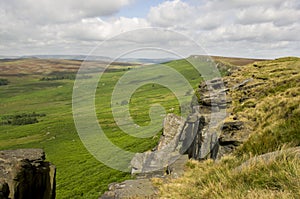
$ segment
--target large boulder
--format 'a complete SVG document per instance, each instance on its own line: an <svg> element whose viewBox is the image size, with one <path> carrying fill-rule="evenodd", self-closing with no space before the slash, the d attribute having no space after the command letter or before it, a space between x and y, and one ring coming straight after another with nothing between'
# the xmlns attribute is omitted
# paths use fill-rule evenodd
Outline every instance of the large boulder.
<svg viewBox="0 0 300 199"><path fill-rule="evenodd" d="M55 199L55 175L56 171L55 166L50 163L45 161L45 152L41 149L20 149L16 150L10 150L0 151L0 198L7 199L5 198L16 199Z"/></svg>

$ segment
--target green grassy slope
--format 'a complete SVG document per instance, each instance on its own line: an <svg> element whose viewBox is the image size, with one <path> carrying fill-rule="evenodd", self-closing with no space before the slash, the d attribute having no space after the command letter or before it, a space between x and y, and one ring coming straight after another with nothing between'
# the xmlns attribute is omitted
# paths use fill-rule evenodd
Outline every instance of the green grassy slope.
<svg viewBox="0 0 300 199"><path fill-rule="evenodd" d="M0 77L9 80L9 84L0 87L0 116L3 117L10 115L26 113L43 113L47 116L38 118L39 123L18 126L8 125L0 125L0 150L20 148L44 148L48 160L57 166L57 198L96 198L107 189L108 184L112 182L125 180L131 177L128 173L124 173L111 169L99 162L85 149L78 136L75 127L72 115L72 92L74 80L62 79L51 81L40 81L41 78L46 77L42 73L50 74L55 71L59 75L58 69L63 68L63 73L70 71L74 73L79 64L73 61L63 62L53 60L49 61L45 60L18 60L7 63L3 62L0 65L2 72ZM110 109L110 99L111 93L116 82L126 71L128 67L127 65L123 71L123 66L114 66L115 70L112 70L104 74L100 82L96 94L96 110L99 121L107 136L117 145L126 150L137 152L148 150L155 146L159 137L155 137L146 139L139 139L131 137L125 134L118 128L113 119ZM145 125L149 122L148 109L152 103L161 103L168 112L180 113L178 103L174 95L167 88L157 85L144 85L135 92L132 98L131 109L131 113L135 121L141 125ZM183 74L193 87L195 88L200 80L199 74L191 67L189 63L183 60L167 63L167 64ZM37 72L41 66L45 67L42 72Z"/></svg>

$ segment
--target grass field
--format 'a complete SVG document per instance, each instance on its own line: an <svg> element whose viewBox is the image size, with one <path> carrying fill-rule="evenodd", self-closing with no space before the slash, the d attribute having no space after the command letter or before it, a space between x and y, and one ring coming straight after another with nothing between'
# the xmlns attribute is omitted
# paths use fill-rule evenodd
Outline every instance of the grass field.
<svg viewBox="0 0 300 199"><path fill-rule="evenodd" d="M0 87L0 110L1 118L10 115L29 113L45 114L46 116L38 118L39 122L34 124L20 125L0 125L0 149L31 148L44 148L48 160L57 166L57 198L96 198L107 189L108 184L117 181L121 181L130 178L130 174L114 170L97 161L84 147L77 134L72 115L72 92L74 80L68 77L76 72L81 63L79 61L55 60L23 59L19 60L1 61L0 66L1 73L0 78L9 80L9 84ZM128 66L113 65L113 69L103 74L96 93L96 110L99 122L104 131L113 143L126 150L134 152L141 152L154 148L160 136L143 139L131 137L121 131L114 121L110 108L110 97L114 86L120 77L128 70ZM156 103L162 104L168 112L180 113L178 103L173 93L168 88L158 85L147 84L141 87L134 93L130 105L130 112L135 122L141 126L149 124L148 110L151 104ZM184 60L166 63L184 75L184 76L195 89L200 80L200 75ZM50 77L48 81L40 81L45 77ZM66 80L60 77L67 73Z"/></svg>

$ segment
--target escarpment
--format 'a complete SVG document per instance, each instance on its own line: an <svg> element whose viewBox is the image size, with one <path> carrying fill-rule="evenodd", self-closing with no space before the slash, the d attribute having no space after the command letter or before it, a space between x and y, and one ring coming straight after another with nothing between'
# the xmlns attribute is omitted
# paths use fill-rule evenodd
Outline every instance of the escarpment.
<svg viewBox="0 0 300 199"><path fill-rule="evenodd" d="M283 58L282 59L259 62L239 67L228 76L209 80L200 84L196 94L197 98L192 103L192 112L186 119L169 113L164 120L164 130L158 145L153 151L136 154L131 162L132 173L136 178L137 187L130 181L111 185L108 192L104 193L103 198L140 198L139 191L142 187L147 187L148 194L141 198L153 198L157 197L157 191L149 179L153 177L168 178L176 178L181 175L185 164L188 159L202 160L207 159L218 159L227 154L234 152L233 156L240 154L252 152L257 155L274 151L290 142L299 147L299 99L299 58Z"/></svg>
<svg viewBox="0 0 300 199"><path fill-rule="evenodd" d="M0 151L0 199L55 199L55 178L56 170L55 166L50 163L45 161L45 152L41 149L20 149L16 150L10 150Z"/></svg>

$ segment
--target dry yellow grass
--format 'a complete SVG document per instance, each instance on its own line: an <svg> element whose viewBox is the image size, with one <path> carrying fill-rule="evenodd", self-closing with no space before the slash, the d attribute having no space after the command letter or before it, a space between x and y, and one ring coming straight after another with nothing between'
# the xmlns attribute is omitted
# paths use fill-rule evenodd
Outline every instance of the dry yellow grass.
<svg viewBox="0 0 300 199"><path fill-rule="evenodd" d="M266 163L265 161L257 161L251 164L246 165L240 170L235 169L245 160L243 159L238 159L232 156L224 157L220 162L216 163L211 160L207 160L202 162L192 161L192 160L188 162L187 170L182 178L171 180L167 183L160 179L156 179L152 181L160 188L160 198L192 198L205 198L203 199L210 198L231 198L235 199L246 198L300 198L300 158L292 151L288 152L282 152L278 157L269 159L271 160Z"/></svg>

